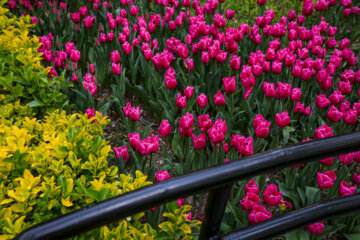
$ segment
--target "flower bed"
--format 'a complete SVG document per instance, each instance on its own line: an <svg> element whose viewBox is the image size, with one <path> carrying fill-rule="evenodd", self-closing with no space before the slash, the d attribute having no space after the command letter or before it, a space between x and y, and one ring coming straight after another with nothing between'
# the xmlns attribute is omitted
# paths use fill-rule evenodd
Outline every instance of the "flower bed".
<svg viewBox="0 0 360 240"><path fill-rule="evenodd" d="M29 13L32 17L24 18L36 25L35 32L39 37L40 47L35 40L30 53L35 54L30 63L19 60L22 64L0 69L3 77L16 80L0 81L4 98L30 105L39 117L56 108L66 109L65 97L79 111L87 114L89 127L99 128L103 119L95 112L116 113L124 130L113 146L115 160L108 161L117 164L120 173L135 176L137 171L144 172L150 181L161 181L175 175L180 175L286 145L328 137L357 130L360 111L360 74L358 57L360 29L357 23L360 15L359 3L351 0L320 0L315 3L308 0L296 4L296 9L289 11L288 15L276 18L273 10L267 8L266 1L257 0L258 16L247 23L236 24L237 12L227 8L230 4L215 0L202 3L196 0L116 1L10 1L6 3L11 12L4 15ZM246 225L261 222L273 216L326 199L353 194L360 182L359 172L360 153L356 152L324 159L318 162L299 166L236 184L233 189L222 227L225 233ZM309 232L322 236L336 232L350 239L358 234L358 217L350 216L320 223L287 235L288 240L304 236L309 237ZM148 213L147 219L153 228L159 227L164 233L159 236L178 236L179 232L165 228L159 217L165 208ZM25 75L22 71L37 71L41 69L40 77L26 83L9 76L13 74ZM201 220L203 202L207 199L203 197L185 200L194 206L193 217ZM0 50L12 53L12 46L7 45L0 41L5 46ZM14 57L1 60L7 64L14 63ZM40 52L45 68L41 68L38 59ZM68 156L64 152L58 160ZM36 68L26 68L31 63ZM10 36L6 30L2 36ZM16 51L21 57L24 51ZM40 86L37 81L45 83Z"/></svg>

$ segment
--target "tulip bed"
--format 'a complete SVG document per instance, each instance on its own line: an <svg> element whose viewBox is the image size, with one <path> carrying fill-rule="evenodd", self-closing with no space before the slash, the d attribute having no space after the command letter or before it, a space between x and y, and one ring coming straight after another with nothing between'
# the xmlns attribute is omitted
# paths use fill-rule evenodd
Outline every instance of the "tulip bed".
<svg viewBox="0 0 360 240"><path fill-rule="evenodd" d="M214 0L201 1L195 0L115 0L59 1L1 0L2 7L10 9L9 16L31 15L32 34L39 37L37 51L48 76L42 81L51 83L24 94L13 95L20 88L39 86L32 83L26 85L20 80L9 83L0 78L0 94L13 87L10 95L14 98L0 103L4 104L15 99L21 99L21 103L29 105L39 119L57 109L85 113L91 125L105 124L106 116L111 116L113 127L108 127L107 134L117 138L108 138L114 153L104 156L112 167L116 166L119 174L142 178L158 182L176 176L291 144L319 139L359 130L360 100L359 38L360 34L360 2L355 0L294 0L295 9L289 9L287 16L275 16L270 0L250 0L247 5L236 11L231 9L236 1ZM234 185L221 227L221 232L226 233L323 200L354 194L360 184L360 152L354 152L260 176ZM139 237L138 231L142 232L145 239L196 239L207 195L199 195L152 209L148 212L89 234L95 238L109 238L130 239ZM360 216L352 215L319 222L285 235L285 239L322 239L326 236L352 240L360 238ZM0 194L1 199L0 226L7 226L9 213L4 210L10 202L5 200L10 193L5 191ZM30 173L37 175L36 165L29 165L15 176ZM29 223L20 230L43 220L29 220L29 214L37 214L34 210L25 214ZM74 210L66 200L61 207L62 213ZM238 23L247 11L252 17L255 11L256 17L248 18L246 23ZM103 190L92 183L90 195ZM92 175L87 181L102 181L101 175ZM85 203L102 200L115 195L112 193ZM8 64L14 64L17 58L13 58ZM0 73L8 66L3 63Z"/></svg>

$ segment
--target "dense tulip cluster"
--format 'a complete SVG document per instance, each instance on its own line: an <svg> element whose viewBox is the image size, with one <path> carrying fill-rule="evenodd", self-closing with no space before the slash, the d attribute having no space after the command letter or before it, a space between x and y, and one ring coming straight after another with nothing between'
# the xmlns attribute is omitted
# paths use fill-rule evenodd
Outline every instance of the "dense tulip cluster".
<svg viewBox="0 0 360 240"><path fill-rule="evenodd" d="M272 214L265 207L260 205L259 188L256 183L254 179L250 180L245 186L245 194L244 198L240 202L240 203L244 211L251 211L248 217L251 224L259 223L268 219L272 217ZM263 200L265 204L271 207L278 206L284 211L287 207L292 208L291 203L286 201L282 200L282 193L278 191L277 186L273 184L268 185L263 194Z"/></svg>

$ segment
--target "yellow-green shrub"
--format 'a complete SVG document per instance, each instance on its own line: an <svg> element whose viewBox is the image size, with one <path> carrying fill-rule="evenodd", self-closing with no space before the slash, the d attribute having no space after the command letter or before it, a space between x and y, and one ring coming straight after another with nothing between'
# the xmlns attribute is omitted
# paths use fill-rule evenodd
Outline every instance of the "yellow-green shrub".
<svg viewBox="0 0 360 240"><path fill-rule="evenodd" d="M69 104L66 100L66 95L61 92L61 90L72 85L71 83L66 83L63 75L49 79L48 74L49 68L45 69L41 64L42 54L37 51L41 44L36 36L32 35L30 31L34 25L30 24L30 16L18 17L11 15L8 9L2 6L8 1L0 0L0 90L0 94L6 95L6 101L11 102L19 100L24 104L29 104L30 107L36 108L36 113L42 115L48 111L52 112L57 108L64 108Z"/></svg>
<svg viewBox="0 0 360 240"><path fill-rule="evenodd" d="M120 194L151 184L141 172L137 171L136 176L122 175L118 176L117 167L113 166L109 167L107 159L111 150L105 139L101 137L103 133L103 128L109 121L106 117L102 118L98 112L95 118L88 119L86 115L77 114L69 115L64 112L55 111L43 120L39 120L26 116L16 118L10 112L17 113L21 106L17 103L7 105L9 112L0 116L0 231L1 239L11 238L32 225L62 214L67 213ZM134 236L141 233L137 239L152 239L156 233L148 224L143 224L138 221L142 214L131 217L131 221L112 224L79 236L78 239L99 239L100 235L107 239L112 239L113 234L121 234L115 230L120 229L129 236Z"/></svg>
<svg viewBox="0 0 360 240"><path fill-rule="evenodd" d="M159 232L156 237L156 239L161 240L173 239L176 240L188 240L197 239L197 234L199 233L201 221L197 220L192 220L190 214L190 218L188 218L192 207L189 205L184 205L179 208L176 201L166 204L167 212L163 213L163 217L167 220L159 224Z"/></svg>

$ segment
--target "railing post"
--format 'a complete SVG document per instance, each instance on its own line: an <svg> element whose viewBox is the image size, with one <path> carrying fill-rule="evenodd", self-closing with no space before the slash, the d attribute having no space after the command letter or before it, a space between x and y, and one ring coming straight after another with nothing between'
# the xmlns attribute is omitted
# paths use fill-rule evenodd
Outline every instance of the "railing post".
<svg viewBox="0 0 360 240"><path fill-rule="evenodd" d="M225 210L226 206L232 186L233 185L226 185L226 186L212 190L209 194L206 205L205 212L201 228L199 239L200 240L216 239L216 235L218 234L219 230Z"/></svg>

